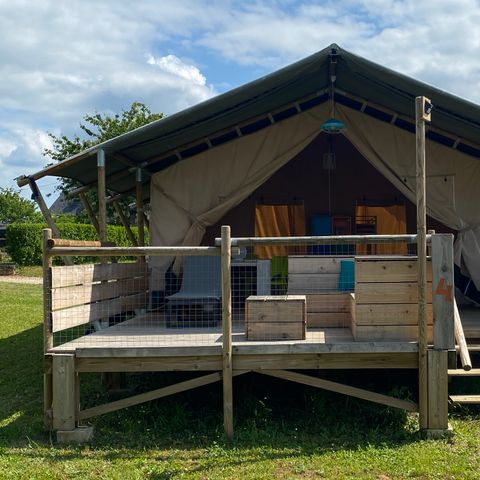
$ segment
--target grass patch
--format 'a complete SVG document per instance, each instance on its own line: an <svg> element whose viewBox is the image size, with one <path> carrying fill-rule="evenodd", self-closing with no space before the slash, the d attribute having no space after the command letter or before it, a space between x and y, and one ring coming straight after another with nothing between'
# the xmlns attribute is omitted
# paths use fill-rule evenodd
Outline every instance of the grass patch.
<svg viewBox="0 0 480 480"><path fill-rule="evenodd" d="M0 478L29 479L184 479L292 479L296 478L389 479L424 478L459 479L480 478L480 418L476 409L454 411L451 418L455 434L451 440L431 441L422 439L416 432L415 418L392 409L269 378L246 375L235 379L235 441L230 445L224 440L222 424L221 385L217 384L100 417L95 419L96 435L92 445L70 448L58 448L51 437L42 431L42 366L41 289L40 285L2 284L0 291ZM133 394L189 376L185 374L133 375L128 378ZM82 377L84 405L94 405L107 399L98 374ZM393 390L398 377L384 373L379 383L385 391ZM369 383L377 374L357 372L350 382ZM401 382L408 386L413 380L406 375ZM337 379L349 373L333 372ZM406 396L408 391L399 391L400 396Z"/></svg>
<svg viewBox="0 0 480 480"><path fill-rule="evenodd" d="M36 277L42 277L43 275L43 270L42 266L17 266L16 269L17 274L21 276Z"/></svg>

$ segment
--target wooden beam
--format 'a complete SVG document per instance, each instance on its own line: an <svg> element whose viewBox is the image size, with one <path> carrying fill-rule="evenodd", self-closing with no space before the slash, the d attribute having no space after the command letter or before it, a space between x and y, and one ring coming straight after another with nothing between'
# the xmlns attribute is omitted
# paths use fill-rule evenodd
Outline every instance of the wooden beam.
<svg viewBox="0 0 480 480"><path fill-rule="evenodd" d="M97 171L98 179L97 183L98 187L98 213L99 235L101 242L106 242L107 238L106 233L106 194L105 171L105 154L104 150L100 149L97 153Z"/></svg>
<svg viewBox="0 0 480 480"><path fill-rule="evenodd" d="M402 235L359 235L313 236L283 237L236 237L232 238L232 246L236 247L247 246L263 246L261 245L290 246L323 245L337 244L339 245L352 244L358 245L367 244L403 243L412 244L416 244L418 235L404 234ZM215 238L215 245L220 246L221 242L221 238ZM431 239L427 236L427 242Z"/></svg>
<svg viewBox="0 0 480 480"><path fill-rule="evenodd" d="M138 246L145 246L144 236L145 238L144 229L144 219L143 212L144 214L143 203L142 175L142 170L137 168L136 175L136 204L137 216L138 238Z"/></svg>
<svg viewBox="0 0 480 480"><path fill-rule="evenodd" d="M223 343L222 347L223 365L223 397L224 427L227 438L232 440L233 436L233 400L232 367L232 303L231 280L231 239L229 226L221 226L221 233L222 242L221 247L221 263L222 285L222 323Z"/></svg>
<svg viewBox="0 0 480 480"><path fill-rule="evenodd" d="M78 194L81 202L84 207L91 222L100 238L100 229L99 225L98 220L91 206L91 205L86 196L85 193L81 192Z"/></svg>
<svg viewBox="0 0 480 480"><path fill-rule="evenodd" d="M454 305L454 282L453 259L453 235L449 234L437 234L432 236L431 242L432 256L432 292L433 314L433 340L435 349L444 350L451 350L455 349Z"/></svg>
<svg viewBox="0 0 480 480"><path fill-rule="evenodd" d="M429 349L428 355L428 430L448 430L448 350L437 350Z"/></svg>
<svg viewBox="0 0 480 480"><path fill-rule="evenodd" d="M96 416L143 403L160 398L213 383L221 380L222 376L221 372L216 372L193 379L185 381L172 385L123 399L87 409L79 412L78 419L83 420Z"/></svg>
<svg viewBox="0 0 480 480"><path fill-rule="evenodd" d="M32 193L32 197L36 202L44 218L54 237L60 237L59 230L54 222L49 210L39 189L38 186L33 178L29 178L29 183ZM66 265L73 265L73 260L67 257L61 258Z"/></svg>
<svg viewBox="0 0 480 480"><path fill-rule="evenodd" d="M130 227L130 225L127 218L124 213L122 208L118 201L114 201L113 204L117 214L119 217L129 239L133 246L138 246L138 244L137 240Z"/></svg>
<svg viewBox="0 0 480 480"><path fill-rule="evenodd" d="M76 397L75 358L73 354L59 354L53 356L52 372L53 374L53 400L52 404L53 416L53 428L57 430L73 430L75 426L76 415L75 402Z"/></svg>
<svg viewBox="0 0 480 480"><path fill-rule="evenodd" d="M415 101L416 137L416 195L417 217L417 241L418 275L418 327L419 349L419 425L421 430L428 428L428 377L427 354L428 347L427 328L426 293L427 284L426 275L426 180L425 153L425 112L425 97L419 96Z"/></svg>
<svg viewBox="0 0 480 480"><path fill-rule="evenodd" d="M460 315L456 301L454 297L453 301L454 309L454 320L455 338L459 348L460 359L462 366L465 371L472 371L472 362L469 354L469 350L466 341Z"/></svg>
<svg viewBox="0 0 480 480"><path fill-rule="evenodd" d="M219 247L189 246L167 247L154 247L146 246L144 247L60 247L55 247L49 250L51 255L80 256L96 256L100 257L111 256L141 256L148 255L165 256L188 255L206 255L215 256L220 254ZM232 249L232 254L239 251L237 249Z"/></svg>
<svg viewBox="0 0 480 480"><path fill-rule="evenodd" d="M418 406L413 402L358 388L302 374L295 372L283 370L259 370L255 372L270 376L299 383L350 396L392 407L414 412L418 412Z"/></svg>

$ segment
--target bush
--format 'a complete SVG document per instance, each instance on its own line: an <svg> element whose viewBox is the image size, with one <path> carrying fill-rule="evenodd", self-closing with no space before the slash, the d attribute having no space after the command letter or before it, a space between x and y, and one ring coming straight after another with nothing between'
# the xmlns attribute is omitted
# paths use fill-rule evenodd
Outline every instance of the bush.
<svg viewBox="0 0 480 480"><path fill-rule="evenodd" d="M22 266L42 264L42 231L47 225L39 223L14 223L7 226L6 235L6 250L15 263ZM59 229L61 238L79 240L97 240L97 233L92 225L69 223L57 223ZM119 226L115 226L107 225L107 240L118 246L131 246L124 228ZM85 257L75 257L75 263L89 262L93 259ZM137 235L137 231L136 227L132 227L133 234Z"/></svg>

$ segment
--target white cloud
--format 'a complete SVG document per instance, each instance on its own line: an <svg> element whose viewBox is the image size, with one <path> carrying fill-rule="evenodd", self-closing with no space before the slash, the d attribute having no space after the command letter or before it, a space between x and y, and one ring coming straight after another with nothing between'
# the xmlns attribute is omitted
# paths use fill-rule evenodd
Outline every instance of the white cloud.
<svg viewBox="0 0 480 480"><path fill-rule="evenodd" d="M148 57L147 63L151 65L157 65L162 70L169 73L200 86L205 86L206 82L206 78L197 67L185 63L174 55L171 54L166 56L157 58L151 55Z"/></svg>

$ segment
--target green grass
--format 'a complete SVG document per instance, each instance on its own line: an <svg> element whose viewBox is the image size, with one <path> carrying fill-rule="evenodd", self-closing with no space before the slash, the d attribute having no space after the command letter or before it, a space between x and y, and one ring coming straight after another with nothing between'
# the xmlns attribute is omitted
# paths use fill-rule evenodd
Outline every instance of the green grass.
<svg viewBox="0 0 480 480"><path fill-rule="evenodd" d="M54 436L42 432L42 374L41 288L37 285L3 284L0 288L0 452L0 478L25 479L234 479L293 478L378 479L434 478L455 479L480 478L480 417L477 410L454 412L450 418L455 434L450 440L431 441L422 439L416 431L415 418L396 411L353 399L271 379L245 375L235 380L235 441L231 444L225 441L222 430L221 401L221 385L214 385L110 414L95 419L96 435L92 445L77 447L60 447L55 445ZM134 393L174 381L188 374L152 375L130 375L129 384ZM82 380L84 405L92 405L107 399L98 375L90 375ZM357 374L353 377L344 372L332 372L331 376L355 383L372 383L373 373ZM380 384L386 392L394 390L398 377L380 372ZM401 381L413 390L414 380L404 375ZM407 397L409 391L396 391Z"/></svg>

